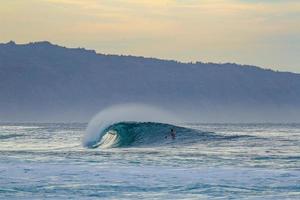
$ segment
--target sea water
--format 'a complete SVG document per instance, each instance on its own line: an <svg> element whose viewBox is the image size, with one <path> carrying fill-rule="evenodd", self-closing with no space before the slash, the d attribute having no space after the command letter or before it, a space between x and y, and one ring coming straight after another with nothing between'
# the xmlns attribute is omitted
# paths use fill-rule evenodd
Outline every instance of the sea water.
<svg viewBox="0 0 300 200"><path fill-rule="evenodd" d="M176 130L177 138L173 140L169 137L165 138L168 134L166 129L160 132L150 131L156 142L146 142L131 145L88 148L82 143L86 133L87 124L67 123L44 124L38 123L32 123L18 124L0 124L0 199L300 199L300 124L203 124L199 123L187 124L176 124L176 127L183 127L188 130L193 130L193 142L179 142L187 137L186 132L184 136L180 135L181 130ZM161 139L162 143L156 143Z"/></svg>

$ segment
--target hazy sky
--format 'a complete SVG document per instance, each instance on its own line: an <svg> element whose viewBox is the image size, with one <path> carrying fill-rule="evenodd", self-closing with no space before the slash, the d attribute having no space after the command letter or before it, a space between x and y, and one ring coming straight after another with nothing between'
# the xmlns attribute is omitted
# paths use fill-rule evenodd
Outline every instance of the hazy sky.
<svg viewBox="0 0 300 200"><path fill-rule="evenodd" d="M126 54L172 59L183 61L224 62L233 62L257 65L278 70L300 72L300 0L156 0L0 0L0 42L6 42L12 39L18 43L26 43L30 41L48 40L54 43L70 47L85 47L89 49L94 49L101 53L116 54Z"/></svg>

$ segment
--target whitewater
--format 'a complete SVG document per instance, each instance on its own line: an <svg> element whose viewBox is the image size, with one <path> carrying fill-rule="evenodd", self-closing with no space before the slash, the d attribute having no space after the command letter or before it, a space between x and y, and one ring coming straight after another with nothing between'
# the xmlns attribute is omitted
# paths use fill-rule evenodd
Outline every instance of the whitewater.
<svg viewBox="0 0 300 200"><path fill-rule="evenodd" d="M300 199L300 124L272 124L268 123L252 124L219 124L185 123L171 114L156 108L139 105L128 105L109 108L96 115L88 124L82 123L4 123L0 124L0 199ZM176 133L176 140L169 137L170 129L174 129Z"/></svg>

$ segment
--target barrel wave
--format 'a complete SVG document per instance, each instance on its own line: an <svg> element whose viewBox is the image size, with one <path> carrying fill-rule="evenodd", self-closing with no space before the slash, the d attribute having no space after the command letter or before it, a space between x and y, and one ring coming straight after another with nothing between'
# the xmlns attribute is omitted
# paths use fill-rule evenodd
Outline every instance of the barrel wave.
<svg viewBox="0 0 300 200"><path fill-rule="evenodd" d="M107 148L116 147L128 147L132 146L136 147L141 146L156 146L173 144L185 143L189 142L194 141L196 134L200 132L195 130L173 125L169 124L153 122L120 122L109 126L101 131L98 138L85 146L92 148L101 147ZM176 139L172 139L170 136L170 130L173 129L176 131Z"/></svg>
<svg viewBox="0 0 300 200"><path fill-rule="evenodd" d="M246 136L227 136L219 134L212 132L203 132L199 130L192 129L170 124L161 123L155 122L119 122L113 124L102 130L100 130L98 138L84 145L89 148L98 148L96 147L105 148L128 147L153 147L175 145L190 145L198 143L205 142L220 140L231 140L238 139ZM176 132L176 137L174 140L171 136L169 131L173 128Z"/></svg>
<svg viewBox="0 0 300 200"><path fill-rule="evenodd" d="M161 133L170 126L166 124L176 124L179 120L174 117L175 115L170 114L163 110L152 106L141 104L132 103L130 104L125 104L109 107L103 110L93 117L87 126L86 133L83 138L82 145L89 148L102 147L115 147L128 146L136 144L141 143L143 137L147 138L152 137L157 134ZM144 123L146 122L160 122L158 123Z"/></svg>
<svg viewBox="0 0 300 200"><path fill-rule="evenodd" d="M241 136L226 136L210 132L204 132L190 128L181 127L178 122L172 121L171 116L154 108L138 105L127 105L125 106L119 106L107 109L101 112L91 120L86 131L86 134L83 140L83 145L88 148L95 148L99 147L104 148L129 147L165 146L170 145L189 145L200 142L204 142L210 140L222 140L235 139ZM176 130L176 137L174 140L170 135L171 129Z"/></svg>

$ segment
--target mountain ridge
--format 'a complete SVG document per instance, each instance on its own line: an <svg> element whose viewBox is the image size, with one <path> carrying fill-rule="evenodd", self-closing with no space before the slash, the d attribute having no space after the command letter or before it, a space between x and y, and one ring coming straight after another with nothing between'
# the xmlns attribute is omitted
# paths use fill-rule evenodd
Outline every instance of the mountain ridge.
<svg viewBox="0 0 300 200"><path fill-rule="evenodd" d="M2 83L0 87L0 112L5 113L0 116L0 121L50 121L54 119L61 121L86 121L99 110L113 104L137 102L154 105L171 110L178 114L196 117L201 121L235 121L241 118L246 121L261 120L282 121L299 116L300 100L300 74L289 72L281 72L249 65L240 65L232 63L225 63L221 64L196 62L191 64L172 60L167 60L134 56L100 54L95 51L82 48L68 48L53 44L47 41L37 42L32 42L28 44L17 44L12 41L0 45L0 79Z"/></svg>
<svg viewBox="0 0 300 200"><path fill-rule="evenodd" d="M171 59L167 59L152 57L148 57L136 55L114 54L110 54L100 53L95 50L82 47L68 47L55 44L49 41L38 41L26 43L20 43L18 44L14 41L12 40L6 43L0 43L0 47L7 46L22 46L26 47L35 46L49 46L56 47L68 50L83 51L89 52L96 55L103 56L110 56L114 57L115 56L119 57L136 58L147 59L161 61L170 62L174 62L180 64L195 64L193 65L202 64L208 64L227 65L225 64L235 65L241 67L249 67L258 68L263 70L267 70L275 72L279 72L295 74L300 74L300 73L288 71L274 70L270 68L265 68L261 66L252 65L248 64L242 64L231 62L226 62L216 63L212 62L192 61L187 61L187 62Z"/></svg>

